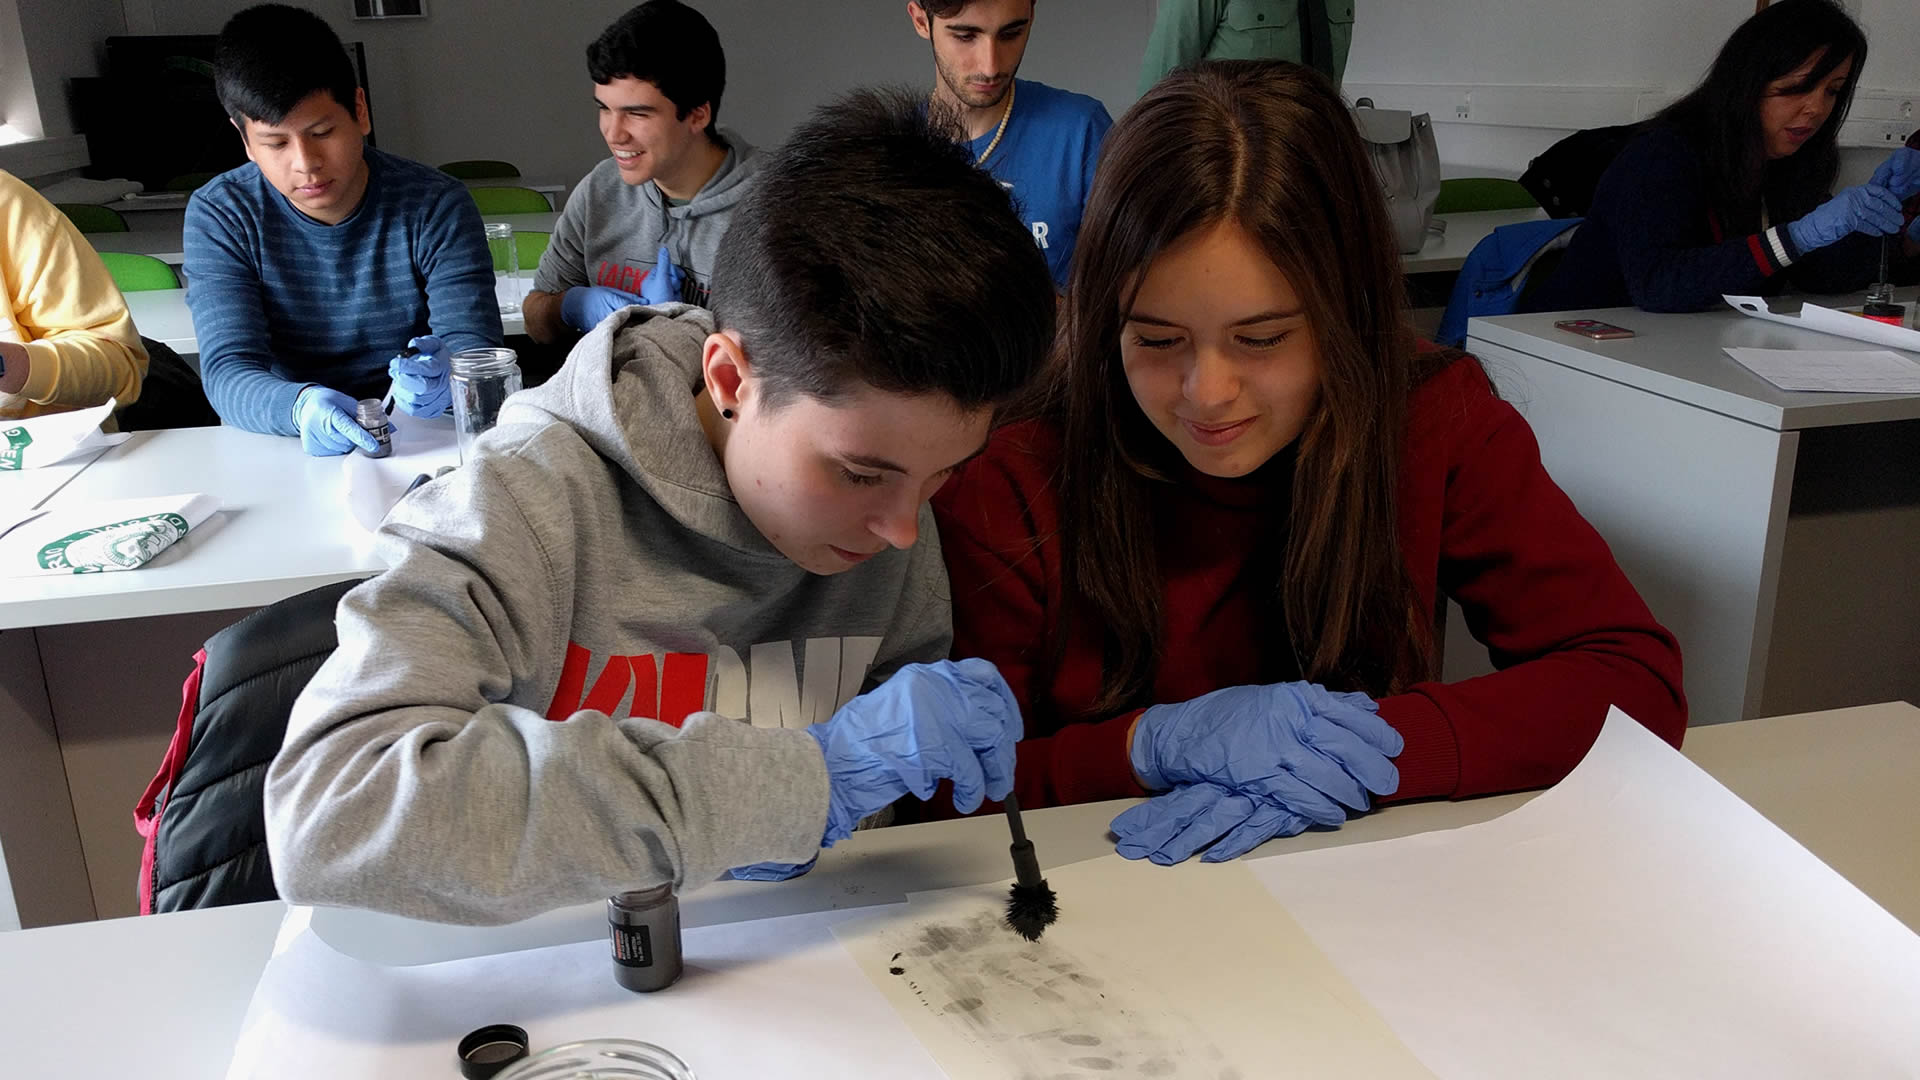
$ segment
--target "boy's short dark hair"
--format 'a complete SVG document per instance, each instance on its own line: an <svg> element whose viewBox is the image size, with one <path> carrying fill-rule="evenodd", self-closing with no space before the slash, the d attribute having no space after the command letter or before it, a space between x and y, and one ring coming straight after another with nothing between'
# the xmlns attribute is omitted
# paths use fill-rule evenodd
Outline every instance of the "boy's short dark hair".
<svg viewBox="0 0 1920 1080"><path fill-rule="evenodd" d="M971 0L915 0L930 18L945 19L951 19L959 15Z"/></svg>
<svg viewBox="0 0 1920 1080"><path fill-rule="evenodd" d="M1039 370L1053 338L1055 298L1047 263L999 182L973 165L953 116L929 108L924 92L860 90L817 110L764 164L721 241L713 282L715 323L739 333L749 360L774 406L797 392L831 404L866 386L889 393L949 395L965 409L999 405L1015 397Z"/></svg>
<svg viewBox="0 0 1920 1080"><path fill-rule="evenodd" d="M588 72L595 83L603 85L626 76L652 83L675 105L678 119L684 119L692 110L705 103L711 108L706 134L713 139L725 81L725 58L717 33L702 14L678 0L649 0L627 11L587 47Z"/></svg>
<svg viewBox="0 0 1920 1080"><path fill-rule="evenodd" d="M317 91L326 91L350 113L355 111L356 72L337 35L325 21L311 12L280 4L265 4L242 10L226 23L218 39L215 54L215 88L225 111L244 130L246 120L277 125L304 99Z"/></svg>

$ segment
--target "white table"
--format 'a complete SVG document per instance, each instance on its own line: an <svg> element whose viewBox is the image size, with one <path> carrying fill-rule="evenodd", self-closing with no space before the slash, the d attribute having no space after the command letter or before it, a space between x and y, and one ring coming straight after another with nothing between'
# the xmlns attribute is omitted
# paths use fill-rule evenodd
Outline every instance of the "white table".
<svg viewBox="0 0 1920 1080"><path fill-rule="evenodd" d="M308 457L297 440L224 426L140 432L105 454L53 496L50 505L188 492L206 492L221 498L223 510L149 565L135 572L5 578L6 592L0 603L0 630L261 606L309 588L378 571L369 535L347 518L342 459Z"/></svg>
<svg viewBox="0 0 1920 1080"><path fill-rule="evenodd" d="M173 221L170 228L159 222L137 217L130 222L133 226L128 232L88 234L86 238L97 251L148 255L176 267L184 266L184 249L181 224ZM560 214L556 212L511 214L482 214L483 222L512 224L516 232L552 232Z"/></svg>
<svg viewBox="0 0 1920 1080"><path fill-rule="evenodd" d="M10 882L13 904L25 925L42 925L132 912L140 843L128 813L165 752L182 682L202 641L249 610L321 585L379 572L371 536L353 522L345 503L343 462L305 456L298 440L220 427L138 433L69 481L48 504L194 491L218 495L225 509L147 567L117 574L0 578L0 885Z"/></svg>
<svg viewBox="0 0 1920 1080"><path fill-rule="evenodd" d="M1873 346L1752 319L1730 310L1689 315L1662 315L1619 309L1471 320L1467 345L1532 425L1548 469L1609 544L1653 611L1681 641L1692 722L1707 723L1893 699L1920 699L1920 396L1782 393L1725 355L1723 347L1869 349ZM1601 319L1636 331L1632 339L1596 342L1553 329L1552 323L1571 316Z"/></svg>
<svg viewBox="0 0 1920 1080"><path fill-rule="evenodd" d="M187 300L187 290L183 289L155 290L125 293L125 297L136 328L143 336L160 341L183 356L196 355L200 350ZM505 335L518 335L526 333L522 312L502 313L502 328ZM517 273L519 293L522 298L532 289L533 271L525 270ZM505 275L495 275L498 282Z"/></svg>
<svg viewBox="0 0 1920 1080"><path fill-rule="evenodd" d="M284 906L265 904L0 934L0 1029L8 1044L8 1074L29 1078L78 1075L180 1080L220 1075L267 956ZM1892 704L1814 715L1779 718L1689 732L1686 754L1912 928L1920 924L1920 790L1910 779L1920 768L1920 708ZM1006 878L1006 830L1000 818L987 818L863 832L822 855L818 868L802 879L777 885L719 882L683 899L683 920L694 926L896 901L907 892ZM327 939L343 950L396 964L588 939L604 935L603 912L596 905L493 931L435 928L332 911ZM1250 857L1391 838L1489 820L1527 801L1524 794L1460 802L1391 806L1331 831L1268 843ZM1123 804L1108 803L1028 812L1026 822L1044 866L1057 866L1108 853L1105 825ZM61 1069L84 1046L86 1070L76 1074Z"/></svg>
<svg viewBox="0 0 1920 1080"><path fill-rule="evenodd" d="M1436 221L1446 223L1445 232L1436 236L1431 231L1421 252L1403 256L1403 270L1404 274L1450 273L1459 271L1471 250L1495 229L1502 226L1544 219L1548 216L1541 208L1466 212L1436 216Z"/></svg>

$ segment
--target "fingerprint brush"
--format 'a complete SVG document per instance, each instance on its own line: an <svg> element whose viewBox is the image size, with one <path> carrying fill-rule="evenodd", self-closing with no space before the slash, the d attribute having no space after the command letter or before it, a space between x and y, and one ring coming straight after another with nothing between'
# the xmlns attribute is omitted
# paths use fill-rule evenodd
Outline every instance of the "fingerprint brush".
<svg viewBox="0 0 1920 1080"><path fill-rule="evenodd" d="M1042 875L1033 845L1025 833L1017 797L1010 792L1004 806L1013 841L1010 848L1016 872L1005 919L1006 925L1028 941L1037 941L1047 927L1057 920L1058 908L1055 894Z"/></svg>

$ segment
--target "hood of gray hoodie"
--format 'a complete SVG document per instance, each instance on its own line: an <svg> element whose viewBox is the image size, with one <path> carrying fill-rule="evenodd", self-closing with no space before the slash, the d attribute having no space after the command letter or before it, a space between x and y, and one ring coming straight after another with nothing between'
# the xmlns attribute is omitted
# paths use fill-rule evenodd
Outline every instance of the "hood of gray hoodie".
<svg viewBox="0 0 1920 1080"><path fill-rule="evenodd" d="M685 303L634 308L605 320L577 344L558 373L545 384L512 396L501 409L500 424L564 422L602 458L620 468L657 506L684 527L744 555L775 561L795 574L804 573L768 542L740 507L691 404L704 383L698 360L714 326L711 312ZM927 528L931 513L923 513L922 528Z"/></svg>

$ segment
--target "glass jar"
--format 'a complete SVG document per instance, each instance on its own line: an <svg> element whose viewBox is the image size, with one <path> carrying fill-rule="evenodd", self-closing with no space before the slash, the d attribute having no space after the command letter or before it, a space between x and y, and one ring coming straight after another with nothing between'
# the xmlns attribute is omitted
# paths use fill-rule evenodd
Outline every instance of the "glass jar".
<svg viewBox="0 0 1920 1080"><path fill-rule="evenodd" d="M494 1080L694 1080L694 1073L679 1057L659 1046L633 1040L607 1038L564 1044L534 1054L496 1076Z"/></svg>
<svg viewBox="0 0 1920 1080"><path fill-rule="evenodd" d="M517 354L511 349L495 347L459 351L452 355L450 365L454 425L460 460L465 463L472 440L497 424L500 410L506 398L523 388L522 374L517 364Z"/></svg>

